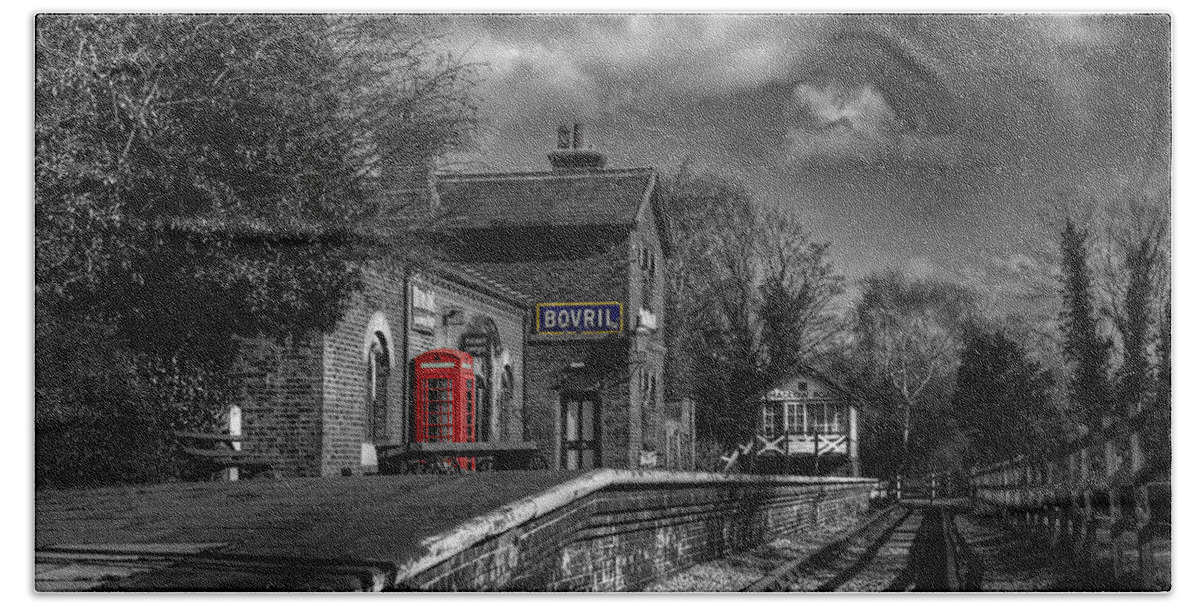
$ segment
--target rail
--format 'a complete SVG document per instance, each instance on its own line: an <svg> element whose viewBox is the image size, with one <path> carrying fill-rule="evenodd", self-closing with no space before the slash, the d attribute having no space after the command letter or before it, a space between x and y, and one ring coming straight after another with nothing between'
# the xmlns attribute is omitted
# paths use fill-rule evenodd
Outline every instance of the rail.
<svg viewBox="0 0 1200 608"><path fill-rule="evenodd" d="M741 589L745 592L768 592L787 591L789 586L807 566L818 564L827 561L831 556L843 552L855 540L873 536L876 531L887 527L880 525L891 522L900 507L895 504L876 514L862 524L815 552L789 561L776 568L766 576Z"/></svg>

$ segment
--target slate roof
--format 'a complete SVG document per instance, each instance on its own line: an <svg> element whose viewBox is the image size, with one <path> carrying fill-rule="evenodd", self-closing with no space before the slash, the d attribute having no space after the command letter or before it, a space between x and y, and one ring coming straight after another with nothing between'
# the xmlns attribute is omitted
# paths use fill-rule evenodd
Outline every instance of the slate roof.
<svg viewBox="0 0 1200 608"><path fill-rule="evenodd" d="M517 290L502 282L476 266L464 263L438 260L436 267L426 271L457 282L469 288L491 294L521 307L529 307L533 302L533 297L527 294Z"/></svg>
<svg viewBox="0 0 1200 608"><path fill-rule="evenodd" d="M502 173L474 174L440 174L437 181L439 201L459 227L486 228L504 226L553 226L628 225L634 223L636 213L654 183L654 170L649 168L635 168L578 172Z"/></svg>

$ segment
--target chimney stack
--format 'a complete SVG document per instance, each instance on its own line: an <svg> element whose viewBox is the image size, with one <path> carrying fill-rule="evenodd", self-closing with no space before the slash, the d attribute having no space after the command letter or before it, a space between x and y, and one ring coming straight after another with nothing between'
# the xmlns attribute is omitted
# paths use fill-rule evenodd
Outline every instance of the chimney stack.
<svg viewBox="0 0 1200 608"><path fill-rule="evenodd" d="M583 123L574 123L573 128L565 124L559 126L557 132L557 148L548 155L553 172L583 172L600 170L604 168L607 162L607 156L599 151L588 149L583 149Z"/></svg>
<svg viewBox="0 0 1200 608"><path fill-rule="evenodd" d="M558 127L557 138L557 149L569 149L573 147L573 138L571 130L566 124L563 124Z"/></svg>
<svg viewBox="0 0 1200 608"><path fill-rule="evenodd" d="M573 143L572 147L576 149L583 149L583 123L575 123L573 126L574 130L573 135Z"/></svg>

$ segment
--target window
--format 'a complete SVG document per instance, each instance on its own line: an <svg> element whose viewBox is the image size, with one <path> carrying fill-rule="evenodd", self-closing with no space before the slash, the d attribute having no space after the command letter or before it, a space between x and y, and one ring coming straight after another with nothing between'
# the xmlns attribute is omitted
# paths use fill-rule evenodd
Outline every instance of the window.
<svg viewBox="0 0 1200 608"><path fill-rule="evenodd" d="M827 416L827 422L828 432L837 434L844 433L843 429L842 408L835 404L827 404L828 411Z"/></svg>
<svg viewBox="0 0 1200 608"><path fill-rule="evenodd" d="M792 402L786 405L787 419L786 423L787 433L794 434L804 433L804 408L800 403Z"/></svg>
<svg viewBox="0 0 1200 608"><path fill-rule="evenodd" d="M812 428L812 432L816 434L823 434L827 433L826 416L826 409L825 404L819 403L814 403L810 405L809 412Z"/></svg>
<svg viewBox="0 0 1200 608"><path fill-rule="evenodd" d="M775 410L774 404L769 403L764 405L763 410L763 433L767 436L774 436L777 432Z"/></svg>
<svg viewBox="0 0 1200 608"><path fill-rule="evenodd" d="M681 434L679 428L672 428L669 433L667 461L667 466L672 469L677 469L681 468L682 444Z"/></svg>
<svg viewBox="0 0 1200 608"><path fill-rule="evenodd" d="M844 416L843 409L838 403L825 402L809 404L809 416L812 432L823 434L840 434L844 432L843 426Z"/></svg>
<svg viewBox="0 0 1200 608"><path fill-rule="evenodd" d="M642 302L641 307L648 311L653 312L654 288L656 277L656 253L650 246L641 246L639 249L639 266L642 276Z"/></svg>
<svg viewBox="0 0 1200 608"><path fill-rule="evenodd" d="M366 382L367 380L366 401L364 415L364 441L371 442L382 440L386 435L388 401L387 386L390 373L390 363L385 338L377 332L367 352Z"/></svg>
<svg viewBox="0 0 1200 608"><path fill-rule="evenodd" d="M478 441L484 442L488 441L490 437L491 405L491 385L485 377L481 376L476 376L474 383L477 388L475 398L479 411L478 416L481 423L478 427L478 434L474 435ZM473 418L470 423L473 427L476 424Z"/></svg>
<svg viewBox="0 0 1200 608"><path fill-rule="evenodd" d="M515 416L517 420L523 420L523 413L513 411L515 398L515 381L511 365L505 365L501 374L499 403L500 429L506 428L506 421L510 420ZM501 438L507 431L501 430Z"/></svg>

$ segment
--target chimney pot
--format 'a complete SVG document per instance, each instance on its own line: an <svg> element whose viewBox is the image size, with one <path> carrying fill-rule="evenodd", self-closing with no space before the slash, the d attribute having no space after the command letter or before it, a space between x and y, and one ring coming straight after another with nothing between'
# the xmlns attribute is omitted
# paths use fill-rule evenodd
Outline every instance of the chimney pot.
<svg viewBox="0 0 1200 608"><path fill-rule="evenodd" d="M574 123L573 143L572 148L577 149L583 149L584 144L583 129L583 123Z"/></svg>
<svg viewBox="0 0 1200 608"><path fill-rule="evenodd" d="M568 149L572 147L572 135L571 128L566 124L562 124L558 127L557 136L557 149Z"/></svg>

